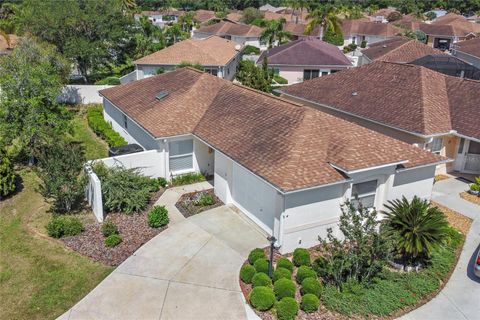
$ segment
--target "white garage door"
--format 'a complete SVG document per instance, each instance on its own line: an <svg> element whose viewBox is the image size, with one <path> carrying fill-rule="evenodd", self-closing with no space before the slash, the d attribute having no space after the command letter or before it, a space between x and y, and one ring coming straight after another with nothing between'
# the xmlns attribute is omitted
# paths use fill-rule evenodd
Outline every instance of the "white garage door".
<svg viewBox="0 0 480 320"><path fill-rule="evenodd" d="M233 166L233 184L232 197L236 205L246 213L253 220L269 233L273 230L275 214L275 200L277 192L270 186L245 169L235 164Z"/></svg>

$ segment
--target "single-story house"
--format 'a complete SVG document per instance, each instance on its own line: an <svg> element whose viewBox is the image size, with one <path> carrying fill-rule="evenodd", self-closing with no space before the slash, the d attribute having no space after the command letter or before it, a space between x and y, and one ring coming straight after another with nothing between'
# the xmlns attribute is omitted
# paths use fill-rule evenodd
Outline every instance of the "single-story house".
<svg viewBox="0 0 480 320"><path fill-rule="evenodd" d="M193 38L198 39L202 39L214 35L230 40L238 44L243 46L250 45L257 47L261 49L265 49L266 47L261 40L261 36L263 29L259 27L252 25L238 24L226 21L221 21L211 25L201 27L193 32Z"/></svg>
<svg viewBox="0 0 480 320"><path fill-rule="evenodd" d="M203 39L188 39L180 42L134 61L136 76L136 80L142 79L157 74L158 70L169 71L177 68L181 63L188 62L194 64L200 64L206 72L228 80L233 80L235 76L236 67L241 58L242 48L231 40L229 40L216 36L211 36Z"/></svg>
<svg viewBox="0 0 480 320"><path fill-rule="evenodd" d="M469 63L478 68L480 68L480 38L475 38L470 40L464 41L457 43L452 52L453 55Z"/></svg>
<svg viewBox="0 0 480 320"><path fill-rule="evenodd" d="M330 74L353 66L343 53L334 45L325 42L313 37L305 37L267 50L263 52L256 63L261 65L266 57L268 65L274 72L287 80L289 84L296 83Z"/></svg>
<svg viewBox="0 0 480 320"><path fill-rule="evenodd" d="M413 39L401 36L397 36L393 38L372 44L367 48L362 50L362 55L359 60L359 65L366 64L376 61L381 61L403 63L409 63L422 57L433 54L435 55L439 54L443 54L443 52L439 50Z"/></svg>
<svg viewBox="0 0 480 320"><path fill-rule="evenodd" d="M162 27L169 24L178 22L180 16L182 16L185 12L180 10L172 9L157 11L143 11L140 13L134 13L134 20L139 21L142 16L147 16L149 20L155 25Z"/></svg>
<svg viewBox="0 0 480 320"><path fill-rule="evenodd" d="M454 161L438 167L440 173L455 171L476 174L480 173L480 112L479 103L480 81L448 76L420 66L385 62L375 62L329 76L282 88L281 92L283 96L309 105L403 141L449 158Z"/></svg>
<svg viewBox="0 0 480 320"><path fill-rule="evenodd" d="M404 196L411 198L416 195L428 199L431 195L435 166L447 159L356 124L328 114L317 109L301 105L218 78L191 68L181 69L100 91L104 99L104 116L127 141L139 144L148 150L156 150L158 174L167 178L187 172L203 172L213 176L214 192L226 204L236 207L267 233L276 237L281 252L291 252L297 247L308 247L318 244L318 236L325 236L328 228L332 227L337 232L341 204L350 199L361 202L365 206L381 209L386 201Z"/></svg>
<svg viewBox="0 0 480 320"><path fill-rule="evenodd" d="M386 40L392 38L398 34L402 33L402 29L388 23L382 23L367 21L362 19L358 20L342 20L342 28L344 40L344 46L354 43L360 46L362 41L366 41L368 45L370 45L377 42Z"/></svg>

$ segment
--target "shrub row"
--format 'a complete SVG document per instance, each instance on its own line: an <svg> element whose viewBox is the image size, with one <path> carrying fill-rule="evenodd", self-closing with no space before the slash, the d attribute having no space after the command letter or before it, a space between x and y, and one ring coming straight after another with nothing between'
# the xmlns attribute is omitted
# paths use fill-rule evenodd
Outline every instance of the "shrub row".
<svg viewBox="0 0 480 320"><path fill-rule="evenodd" d="M127 143L123 137L112 128L111 124L105 121L103 115L103 110L102 106L97 106L91 107L87 110L87 120L90 127L98 136L105 140L110 147L116 147L126 145Z"/></svg>

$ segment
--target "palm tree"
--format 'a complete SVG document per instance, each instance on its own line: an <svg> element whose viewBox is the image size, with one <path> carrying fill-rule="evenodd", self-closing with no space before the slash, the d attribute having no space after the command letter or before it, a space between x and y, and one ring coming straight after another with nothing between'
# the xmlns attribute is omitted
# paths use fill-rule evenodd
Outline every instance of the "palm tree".
<svg viewBox="0 0 480 320"><path fill-rule="evenodd" d="M386 227L387 232L394 240L397 252L401 254L405 262L412 261L425 257L430 257L433 249L445 241L447 233L448 223L443 212L436 207L431 207L428 201L415 196L410 203L405 197L401 199L390 201L385 206L388 211L383 212L386 217L384 222Z"/></svg>
<svg viewBox="0 0 480 320"><path fill-rule="evenodd" d="M136 0L121 0L121 7L123 12L125 13L134 11L136 9L137 5L135 1Z"/></svg>
<svg viewBox="0 0 480 320"><path fill-rule="evenodd" d="M322 40L326 29L331 30L337 34L342 32L340 20L337 15L340 11L333 6L329 4L325 5L321 5L307 16L307 19L310 19L310 21L306 26L305 30L308 35L318 26L320 26L319 37Z"/></svg>
<svg viewBox="0 0 480 320"><path fill-rule="evenodd" d="M289 32L284 30L283 27L286 21L283 17L281 19L269 21L266 27L262 33L261 38L263 41L267 41L270 49L272 47L274 42L278 39L279 44L281 43L283 39L289 38L292 34Z"/></svg>

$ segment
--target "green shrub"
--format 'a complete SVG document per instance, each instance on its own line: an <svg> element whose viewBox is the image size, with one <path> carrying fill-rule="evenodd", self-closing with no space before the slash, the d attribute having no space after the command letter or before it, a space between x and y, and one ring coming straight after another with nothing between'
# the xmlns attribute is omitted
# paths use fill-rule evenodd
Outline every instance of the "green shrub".
<svg viewBox="0 0 480 320"><path fill-rule="evenodd" d="M119 233L118 228L112 221L108 220L102 224L102 233L105 237L109 237L110 235L117 234Z"/></svg>
<svg viewBox="0 0 480 320"><path fill-rule="evenodd" d="M66 236L74 236L79 234L84 231L84 227L82 223L78 218L72 217L63 216L53 217L46 227L48 235L55 238L60 238Z"/></svg>
<svg viewBox="0 0 480 320"><path fill-rule="evenodd" d="M276 264L276 268L283 268L287 269L291 272L293 272L294 268L294 266L292 262L288 259L283 257L279 259L278 259Z"/></svg>
<svg viewBox="0 0 480 320"><path fill-rule="evenodd" d="M360 47L362 48L366 48L367 44L367 41L366 40L362 40Z"/></svg>
<svg viewBox="0 0 480 320"><path fill-rule="evenodd" d="M114 247L118 245L122 242L122 238L120 235L116 234L112 234L106 238L104 242L106 247Z"/></svg>
<svg viewBox="0 0 480 320"><path fill-rule="evenodd" d="M184 185L205 181L206 179L204 175L200 173L186 173L188 174L179 175L172 178L171 183L172 186L179 186Z"/></svg>
<svg viewBox="0 0 480 320"><path fill-rule="evenodd" d="M316 295L314 296L320 297L322 291L322 287L320 283L317 279L309 277L309 278L304 279L301 284L301 289L300 291L302 295L311 294Z"/></svg>
<svg viewBox="0 0 480 320"><path fill-rule="evenodd" d="M202 193L200 197L194 203L194 205L199 206L207 206L215 204L215 200L214 196L208 193Z"/></svg>
<svg viewBox="0 0 480 320"><path fill-rule="evenodd" d="M301 305L300 306L302 310L308 313L311 313L317 311L319 307L320 303L319 299L316 295L308 293L303 296L301 301Z"/></svg>
<svg viewBox="0 0 480 320"><path fill-rule="evenodd" d="M16 187L15 183L16 175L14 168L13 162L11 161L9 156L2 146L0 146L0 200L14 191Z"/></svg>
<svg viewBox="0 0 480 320"><path fill-rule="evenodd" d="M158 206L158 205L153 207L153 209L149 212L148 217L148 225L153 228L157 228L162 227L168 224L169 222L168 212L165 206Z"/></svg>
<svg viewBox="0 0 480 320"><path fill-rule="evenodd" d="M263 249L259 248L256 248L252 250L249 255L248 258L249 263L253 265L258 259L265 259L267 258L265 253Z"/></svg>
<svg viewBox="0 0 480 320"><path fill-rule="evenodd" d="M264 273L260 272L257 273L256 272L252 278L252 283L253 287L263 286L267 287L271 287L272 283L272 281L268 275Z"/></svg>
<svg viewBox="0 0 480 320"><path fill-rule="evenodd" d="M114 130L110 124L104 120L103 113L103 107L100 105L88 108L87 113L87 120L90 128L100 137L107 142L110 147L116 147L126 145L127 141L118 133Z"/></svg>
<svg viewBox="0 0 480 320"><path fill-rule="evenodd" d="M274 305L275 301L275 296L272 289L268 287L256 287L250 292L249 299L249 300L252 306L256 309L260 311L264 311L268 310Z"/></svg>
<svg viewBox="0 0 480 320"><path fill-rule="evenodd" d="M278 280L283 278L291 280L292 273L288 269L280 267L281 268L276 267L278 268L273 272L272 277L274 282L276 282Z"/></svg>
<svg viewBox="0 0 480 320"><path fill-rule="evenodd" d="M312 278L317 279L317 275L315 271L311 268L307 266L300 266L297 271L296 277L297 283L301 284L304 280L308 278Z"/></svg>
<svg viewBox="0 0 480 320"><path fill-rule="evenodd" d="M165 69L160 67L160 68L157 69L156 72L157 75L162 74L165 72Z"/></svg>
<svg viewBox="0 0 480 320"><path fill-rule="evenodd" d="M296 287L295 283L291 280L282 278L283 279L280 279L274 283L274 292L277 299L278 300L280 300L285 297L290 297L294 298L295 296L296 291Z"/></svg>
<svg viewBox="0 0 480 320"><path fill-rule="evenodd" d="M240 271L240 277L242 281L248 284L252 283L252 279L256 273L256 271L254 267L250 265L247 264L243 266L242 267Z"/></svg>
<svg viewBox="0 0 480 320"><path fill-rule="evenodd" d="M158 177L157 179L159 183L160 187L165 188L167 185L168 184L166 179L163 177Z"/></svg>
<svg viewBox="0 0 480 320"><path fill-rule="evenodd" d="M244 56L245 55L253 55L251 54L259 55L260 53L260 49L256 47L251 45L246 45L243 51Z"/></svg>
<svg viewBox="0 0 480 320"><path fill-rule="evenodd" d="M98 80L94 83L97 85L119 85L121 84L119 78L114 76L110 76L103 79L99 80Z"/></svg>
<svg viewBox="0 0 480 320"><path fill-rule="evenodd" d="M328 260L323 257L319 257L315 259L312 265L312 268L316 271L318 276L323 277L325 277L328 273Z"/></svg>
<svg viewBox="0 0 480 320"><path fill-rule="evenodd" d="M279 84L288 84L288 80L278 75L274 75L273 78L273 80Z"/></svg>
<svg viewBox="0 0 480 320"><path fill-rule="evenodd" d="M259 272L263 273L268 274L269 268L269 261L266 259L257 259L254 264L254 266L257 272Z"/></svg>
<svg viewBox="0 0 480 320"><path fill-rule="evenodd" d="M310 254L308 250L303 248L298 248L294 250L293 255L293 261L294 265L298 267L301 266L310 266L311 263L310 258Z"/></svg>
<svg viewBox="0 0 480 320"><path fill-rule="evenodd" d="M277 319L280 320L294 320L298 312L298 304L294 298L289 297L285 297L277 303L275 309L276 309Z"/></svg>

